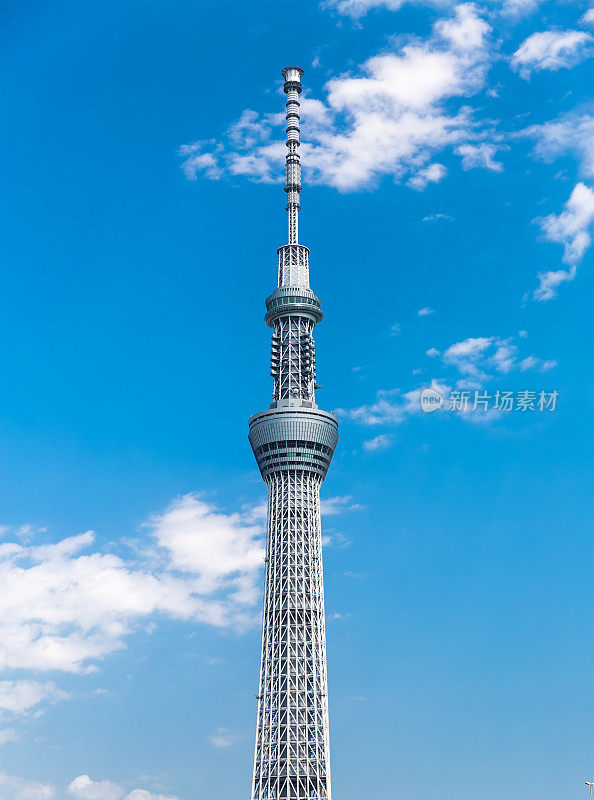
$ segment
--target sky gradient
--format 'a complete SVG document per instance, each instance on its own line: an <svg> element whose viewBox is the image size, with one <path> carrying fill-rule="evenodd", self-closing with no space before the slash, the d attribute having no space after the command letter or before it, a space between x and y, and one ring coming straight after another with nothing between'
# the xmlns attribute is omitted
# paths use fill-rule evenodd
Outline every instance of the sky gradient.
<svg viewBox="0 0 594 800"><path fill-rule="evenodd" d="M592 333L594 184L594 11L587 4L523 0L469 4L365 0L222 2L3 2L2 12L3 83L2 500L0 563L0 800L234 800L249 797L258 683L265 491L247 440L247 419L272 399L264 300L276 284L276 248L285 241L282 67L295 63L305 68L301 128L304 177L299 240L310 248L310 278L326 316L316 331L319 406L339 415L341 440L322 491L332 770L335 800L377 796L407 800L581 800L594 775L592 705L594 551L592 544ZM449 411L451 392L559 392L555 411ZM422 413L419 392L431 385L447 398L441 412Z"/></svg>

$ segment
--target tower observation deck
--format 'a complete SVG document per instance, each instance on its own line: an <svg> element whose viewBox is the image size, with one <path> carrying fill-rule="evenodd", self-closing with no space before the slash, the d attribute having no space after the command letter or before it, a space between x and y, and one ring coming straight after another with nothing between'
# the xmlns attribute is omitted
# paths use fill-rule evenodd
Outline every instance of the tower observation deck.
<svg viewBox="0 0 594 800"><path fill-rule="evenodd" d="M249 419L249 440L268 491L266 567L261 662L252 791L251 800L331 800L325 627L319 492L338 441L338 420L330 413L319 410L315 401L316 378L313 328L322 318L319 299L309 287L309 249L297 242L301 186L299 145L299 99L303 69L289 66L282 71L286 101L286 209L288 213L288 243L278 249L278 286L266 301L266 324L272 329L271 372L274 383L272 404L268 410L256 414Z"/></svg>

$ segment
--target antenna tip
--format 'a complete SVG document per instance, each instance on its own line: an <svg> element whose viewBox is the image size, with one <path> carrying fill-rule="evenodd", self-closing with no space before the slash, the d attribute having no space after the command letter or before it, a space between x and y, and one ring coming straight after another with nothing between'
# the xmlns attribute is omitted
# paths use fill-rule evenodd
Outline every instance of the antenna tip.
<svg viewBox="0 0 594 800"><path fill-rule="evenodd" d="M299 81L305 72L300 67L294 66L290 66L292 67L287 67L282 70L282 74L286 81Z"/></svg>

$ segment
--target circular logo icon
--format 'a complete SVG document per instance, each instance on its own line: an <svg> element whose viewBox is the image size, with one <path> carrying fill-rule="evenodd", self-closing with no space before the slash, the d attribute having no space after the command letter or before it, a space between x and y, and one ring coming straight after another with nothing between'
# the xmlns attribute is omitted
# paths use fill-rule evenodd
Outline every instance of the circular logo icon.
<svg viewBox="0 0 594 800"><path fill-rule="evenodd" d="M421 407L424 412L429 413L433 412L441 408L444 403L444 396L438 391L430 387L422 390L421 395Z"/></svg>

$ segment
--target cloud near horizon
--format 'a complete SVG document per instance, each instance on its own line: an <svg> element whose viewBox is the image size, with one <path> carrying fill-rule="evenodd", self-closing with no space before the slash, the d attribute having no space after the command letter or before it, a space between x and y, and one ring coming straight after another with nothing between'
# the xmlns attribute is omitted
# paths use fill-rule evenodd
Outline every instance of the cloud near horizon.
<svg viewBox="0 0 594 800"><path fill-rule="evenodd" d="M96 781L90 778L88 774L83 774L71 781L66 789L67 796L79 800L181 800L175 795L166 795L161 793L139 788L128 790L116 783L107 779ZM0 772L0 800L58 800L66 795L58 791L57 787L51 784L22 778L18 776L10 775L5 772Z"/></svg>

